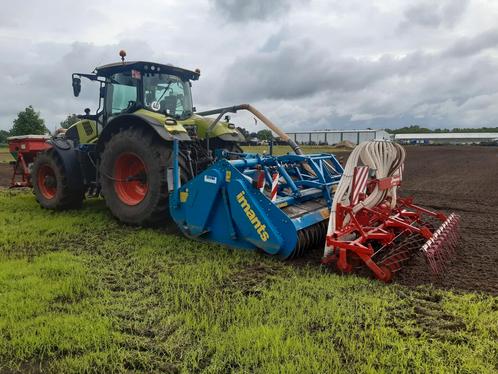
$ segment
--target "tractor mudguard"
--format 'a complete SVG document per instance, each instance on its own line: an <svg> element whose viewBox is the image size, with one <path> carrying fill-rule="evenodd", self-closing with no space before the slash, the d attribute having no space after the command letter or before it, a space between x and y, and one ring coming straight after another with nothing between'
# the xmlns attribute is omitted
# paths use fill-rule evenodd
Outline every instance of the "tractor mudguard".
<svg viewBox="0 0 498 374"><path fill-rule="evenodd" d="M78 150L74 148L73 142L67 139L56 138L46 141L53 146L48 152L55 152L61 161L65 171L65 177L67 178L67 182L70 189L75 191L83 189L83 178L80 164L78 156Z"/></svg>
<svg viewBox="0 0 498 374"><path fill-rule="evenodd" d="M135 126L146 126L152 129L163 139L167 141L173 141L175 138L182 141L191 140L189 136L186 132L172 133L167 131L164 124L157 120L148 116L136 113L129 114L122 114L112 119L104 128L99 137L97 150L100 151L104 145L110 138L112 134L116 132L121 128L129 128Z"/></svg>

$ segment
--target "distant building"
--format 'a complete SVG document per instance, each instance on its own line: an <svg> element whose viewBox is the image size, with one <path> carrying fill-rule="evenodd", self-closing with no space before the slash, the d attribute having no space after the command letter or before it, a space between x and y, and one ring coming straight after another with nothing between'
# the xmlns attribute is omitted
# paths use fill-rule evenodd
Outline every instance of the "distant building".
<svg viewBox="0 0 498 374"><path fill-rule="evenodd" d="M477 133L479 132L471 133L465 133L427 133L405 134L395 134L393 139L402 144L472 144L485 143L498 142L498 133Z"/></svg>
<svg viewBox="0 0 498 374"><path fill-rule="evenodd" d="M355 144L368 140L390 140L390 134L383 130L375 130L369 129L367 130L315 130L305 131L289 132L288 134L296 143L300 144L323 145L333 145L341 142L342 141L349 141Z"/></svg>

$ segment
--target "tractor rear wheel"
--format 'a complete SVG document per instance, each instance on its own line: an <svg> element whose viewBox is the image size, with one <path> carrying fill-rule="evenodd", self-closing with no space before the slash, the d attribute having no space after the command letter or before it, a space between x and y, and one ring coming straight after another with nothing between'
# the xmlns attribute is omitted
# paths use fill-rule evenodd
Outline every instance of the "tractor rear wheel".
<svg viewBox="0 0 498 374"><path fill-rule="evenodd" d="M154 225L160 222L166 222L169 216L167 175L172 153L171 146L152 132L139 129L129 128L114 134L105 145L101 156L100 173L102 193L109 208L114 216L124 223L136 225Z"/></svg>
<svg viewBox="0 0 498 374"><path fill-rule="evenodd" d="M31 175L34 193L39 204L43 207L49 209L57 209L61 210L81 207L82 202L84 198L84 190L83 186L78 190L69 187L64 168L62 162L55 153L51 151L47 151L38 155L34 162Z"/></svg>

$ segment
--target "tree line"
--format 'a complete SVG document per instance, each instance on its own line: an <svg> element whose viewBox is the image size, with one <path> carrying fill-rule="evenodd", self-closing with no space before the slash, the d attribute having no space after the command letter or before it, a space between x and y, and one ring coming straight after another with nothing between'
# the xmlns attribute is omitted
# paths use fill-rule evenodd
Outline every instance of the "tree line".
<svg viewBox="0 0 498 374"><path fill-rule="evenodd" d="M237 130L243 135L247 142L248 141L254 140L263 141L268 141L273 138L273 135L271 131L272 130L264 129L257 132L250 132L246 129L242 127L237 127Z"/></svg>
<svg viewBox="0 0 498 374"><path fill-rule="evenodd" d="M385 129L385 131L391 134L401 134L424 133L451 133L474 132L498 132L498 127L490 127L468 128L454 128L450 129L444 128L428 129L430 128L421 127L417 125L413 125L411 126L407 126L396 129Z"/></svg>
<svg viewBox="0 0 498 374"><path fill-rule="evenodd" d="M42 135L51 133L45 125L45 121L41 117L40 112L35 111L34 107L30 105L22 111L18 113L17 117L14 121L10 130L0 130L0 144L4 144L7 143L7 138L11 136L32 135ZM79 120L76 114L70 114L59 124L63 128L68 128Z"/></svg>

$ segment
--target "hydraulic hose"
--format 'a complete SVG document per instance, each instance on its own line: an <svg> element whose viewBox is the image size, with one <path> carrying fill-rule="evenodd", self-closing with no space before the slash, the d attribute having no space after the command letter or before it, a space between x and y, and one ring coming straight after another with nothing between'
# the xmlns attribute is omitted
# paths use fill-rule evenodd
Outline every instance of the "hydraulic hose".
<svg viewBox="0 0 498 374"><path fill-rule="evenodd" d="M361 143L354 149L349 157L345 167L343 175L335 193L331 209L329 224L327 235L333 234L336 229L336 219L337 205L351 206L350 198L352 190L353 178L355 167L361 164L369 167L370 171L378 179L394 176L404 162L406 153L403 147L399 144L387 141L369 141ZM372 208L380 204L389 196L391 199L391 207L395 207L397 198L396 191L396 185L387 190L380 190L376 185L374 190L362 201L352 207L353 214L364 208ZM334 249L326 246L324 256L329 255ZM344 224L347 224L351 218L348 214L344 219Z"/></svg>
<svg viewBox="0 0 498 374"><path fill-rule="evenodd" d="M303 152L297 143L293 140L282 130L264 115L255 108L249 104L242 104L243 109L246 109L254 115L260 120L269 128L274 132L284 141L286 141L296 154L301 155L303 154Z"/></svg>
<svg viewBox="0 0 498 374"><path fill-rule="evenodd" d="M229 113L235 113L240 110L246 110L253 114L257 118L262 122L270 129L280 137L283 141L287 142L296 154L301 155L303 154L303 152L297 143L293 140L281 129L253 106L249 104L241 104L235 106L216 109L197 113L202 116L218 114L218 117L212 122L207 131L208 137L209 139L209 135L214 129L224 114Z"/></svg>

